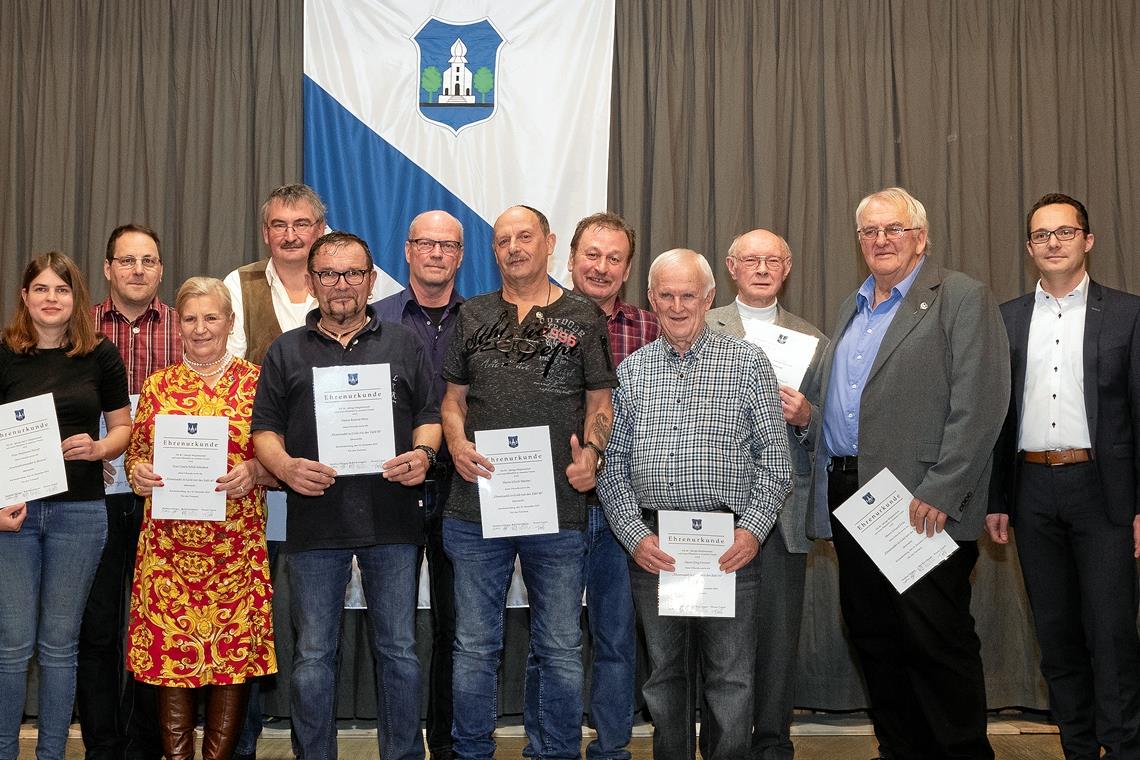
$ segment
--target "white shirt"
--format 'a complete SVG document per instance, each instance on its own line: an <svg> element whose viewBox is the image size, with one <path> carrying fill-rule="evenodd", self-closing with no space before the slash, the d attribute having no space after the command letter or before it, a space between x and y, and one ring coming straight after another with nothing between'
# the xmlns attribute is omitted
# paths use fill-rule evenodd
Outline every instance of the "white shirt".
<svg viewBox="0 0 1140 760"><path fill-rule="evenodd" d="M1047 293L1038 281L1028 337L1025 383L1020 424L1019 449L1026 451L1060 450L1091 447L1084 397L1083 356L1083 341L1089 279L1087 273L1075 288L1060 300Z"/></svg>
<svg viewBox="0 0 1140 760"><path fill-rule="evenodd" d="M270 287L273 309L282 333L303 326L307 314L318 305L317 299L308 294L303 302L293 303L285 286L275 271L274 262L270 258L265 271L265 275ZM226 276L223 282L230 293L235 318L233 329L227 342L227 349L236 357L245 358L247 344L244 326L244 308L239 272L235 269ZM377 279L369 298L370 304L394 292L390 283L395 283L376 266Z"/></svg>
<svg viewBox="0 0 1140 760"><path fill-rule="evenodd" d="M302 326L308 312L317 307L317 301L313 296L307 294L305 300L299 303L293 303L285 286L275 271L274 262L270 260L265 270L265 275L269 285L274 312L282 332ZM244 358L247 348L247 343L244 325L244 304L239 273L236 269L227 275L223 281L230 293L235 318L233 329L228 339L227 348L234 356Z"/></svg>
<svg viewBox="0 0 1140 760"><path fill-rule="evenodd" d="M755 325L762 323L774 324L776 319L778 308L776 300L770 307L753 307L743 303L738 297L735 302L744 330L746 340L754 344L758 342Z"/></svg>

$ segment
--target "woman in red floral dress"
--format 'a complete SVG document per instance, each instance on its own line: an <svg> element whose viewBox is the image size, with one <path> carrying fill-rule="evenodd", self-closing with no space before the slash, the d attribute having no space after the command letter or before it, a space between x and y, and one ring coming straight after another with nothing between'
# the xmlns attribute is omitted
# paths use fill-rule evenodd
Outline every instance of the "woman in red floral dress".
<svg viewBox="0 0 1140 760"><path fill-rule="evenodd" d="M166 757L177 760L193 758L197 687L207 687L206 721L202 753L207 760L228 760L244 719L249 679L276 672L271 616L271 590L265 540L265 486L274 480L255 458L250 436L250 418L260 368L226 352L226 343L234 319L228 291L219 280L195 276L179 289L175 303L185 351L184 361L150 376L142 389L126 461L129 481L137 494L147 497L132 592L128 663L136 679L157 686L160 719ZM229 421L228 473L217 479L217 490L227 493L224 521L153 519L150 495L163 486L162 474L152 468L155 415L226 416Z"/></svg>

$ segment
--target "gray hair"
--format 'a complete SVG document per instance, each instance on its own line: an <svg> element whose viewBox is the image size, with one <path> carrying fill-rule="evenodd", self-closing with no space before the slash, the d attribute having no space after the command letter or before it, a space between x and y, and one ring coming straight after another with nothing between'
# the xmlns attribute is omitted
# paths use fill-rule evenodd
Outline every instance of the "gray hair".
<svg viewBox="0 0 1140 760"><path fill-rule="evenodd" d="M931 242L927 213L923 204L902 187L889 187L868 195L862 199L858 205L855 213L856 229L860 227L860 218L867 206L873 201L880 201L902 207L906 210L907 215L906 226L914 228L927 230L926 253L931 249Z"/></svg>
<svg viewBox="0 0 1140 760"><path fill-rule="evenodd" d="M315 217L314 222L320 222L325 220L327 211L325 204L314 190L307 185L298 183L280 186L271 192L261 207L261 213L263 225L268 225L268 217L269 207L274 200L279 201L287 207L293 207L303 202L307 203L312 207Z"/></svg>
<svg viewBox="0 0 1140 760"><path fill-rule="evenodd" d="M757 230L750 230L750 231L738 234L734 237L727 251L727 256L734 258L739 245L739 241L747 235ZM792 258L792 252L788 243L783 237L774 233L771 233L777 238L779 247L783 255L790 259Z"/></svg>
<svg viewBox="0 0 1140 760"><path fill-rule="evenodd" d="M705 290L703 295L707 296L715 287L715 279L709 262L703 255L691 249L677 248L664 252L657 256L651 264L648 274L648 286L650 290L654 290L654 283L661 269L676 265L691 265L696 267L705 285Z"/></svg>
<svg viewBox="0 0 1140 760"><path fill-rule="evenodd" d="M181 312L185 302L192 298L203 297L215 297L223 314L228 315L233 315L232 301L229 289L217 278L201 276L190 277L178 289L175 299L175 311Z"/></svg>

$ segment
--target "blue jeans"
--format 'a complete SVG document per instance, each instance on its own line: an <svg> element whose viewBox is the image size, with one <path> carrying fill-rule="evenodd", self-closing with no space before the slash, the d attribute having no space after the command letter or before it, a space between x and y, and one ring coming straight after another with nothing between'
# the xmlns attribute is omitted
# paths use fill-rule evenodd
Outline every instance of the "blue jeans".
<svg viewBox="0 0 1140 760"><path fill-rule="evenodd" d="M38 742L36 753L38 760L54 760L63 758L74 703L79 632L88 593L100 559L107 528L106 507L103 499L87 501L28 501L26 518L19 532L0 532L0 760L14 760L19 754L18 736L26 694L28 664L35 650L39 667Z"/></svg>
<svg viewBox="0 0 1140 760"><path fill-rule="evenodd" d="M631 756L627 748L631 738L634 708L635 654L635 617L627 563L628 555L611 531L602 508L596 504L589 509L585 576L586 612L593 654L589 678L588 721L598 735L585 749L588 760L628 760ZM535 724L537 705L528 700L524 705L524 725L529 728ZM528 684L537 676L537 665L532 649L528 654L526 676ZM528 746L523 750L523 756L534 757L533 749Z"/></svg>
<svg viewBox="0 0 1140 760"><path fill-rule="evenodd" d="M530 645L536 661L536 678L527 678L526 703L537 705L535 723L527 728L528 740L538 758L580 758L582 703L582 678L580 614L584 572L585 536L580 530L563 530L553 534L484 540L480 524L446 517L444 524L444 547L454 566L457 610L453 690L453 749L460 760L491 760L495 750L497 675L502 656L505 604L516 556L520 559L531 610Z"/></svg>
<svg viewBox="0 0 1140 760"><path fill-rule="evenodd" d="M297 635L290 695L292 720L296 741L305 760L325 760L337 757L335 717L337 650L340 634L345 590L350 578L352 555L357 556L367 608L370 645L375 662L377 690L377 728L380 756L388 760L423 760L424 748L420 727L421 669L415 650L415 615L418 548L412 544L397 544L341 549L318 549L287 554L291 599L290 613Z"/></svg>
<svg viewBox="0 0 1140 760"><path fill-rule="evenodd" d="M703 734L707 734L707 760L737 760L748 757L752 730L753 676L756 653L757 605L760 582L760 562L757 558L736 573L735 618L707 618L658 616L658 577L629 562L632 589L638 616L644 629L651 673L641 689L654 723L653 756L656 760L690 760L695 756L694 735L692 720L696 707L690 684L698 667L702 675L703 693L709 714L701 717ZM699 661L693 663L693 652Z"/></svg>

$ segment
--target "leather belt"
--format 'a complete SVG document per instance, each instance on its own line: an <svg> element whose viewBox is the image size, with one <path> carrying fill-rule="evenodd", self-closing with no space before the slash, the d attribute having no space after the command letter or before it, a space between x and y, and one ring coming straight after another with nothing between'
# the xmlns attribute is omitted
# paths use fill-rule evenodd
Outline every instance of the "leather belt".
<svg viewBox="0 0 1140 760"><path fill-rule="evenodd" d="M1050 466L1058 466L1089 462L1092 458L1091 449L1076 449L1039 451L1023 451L1022 456L1025 462L1036 464L1042 464Z"/></svg>
<svg viewBox="0 0 1140 760"><path fill-rule="evenodd" d="M858 472L858 456L833 456L831 459L831 467L832 471L847 472Z"/></svg>

